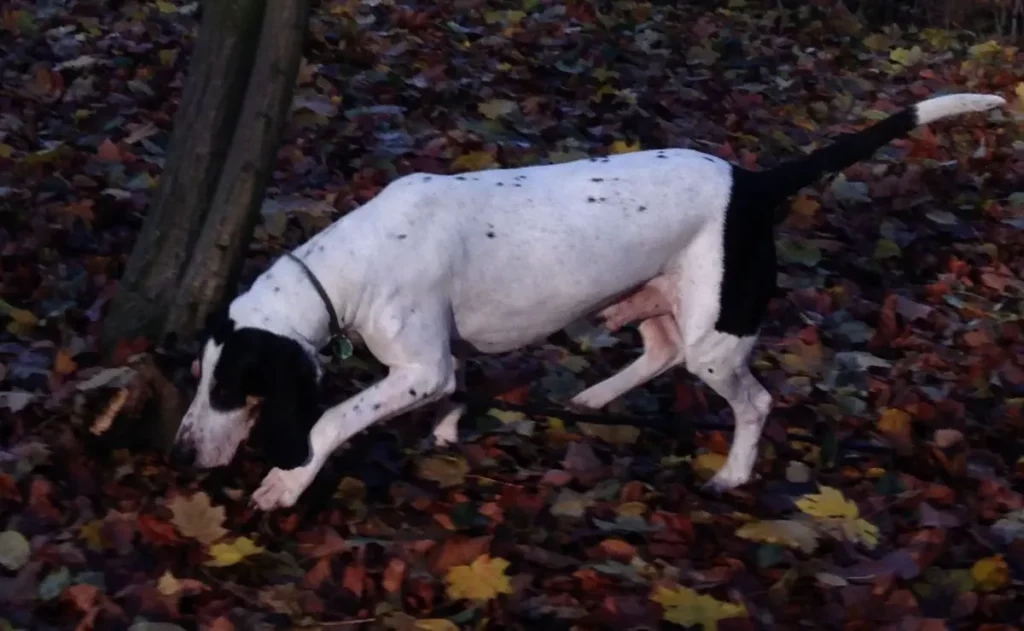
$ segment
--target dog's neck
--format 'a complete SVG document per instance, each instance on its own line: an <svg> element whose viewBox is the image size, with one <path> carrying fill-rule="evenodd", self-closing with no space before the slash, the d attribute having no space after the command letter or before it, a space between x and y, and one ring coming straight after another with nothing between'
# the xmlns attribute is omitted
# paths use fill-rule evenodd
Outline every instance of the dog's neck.
<svg viewBox="0 0 1024 631"><path fill-rule="evenodd" d="M333 305L326 304L300 266L292 260L286 258L278 261L256 279L248 291L238 296L230 305L229 314L239 328L244 327L257 328L295 340L315 359L319 351L330 341L331 332L329 308L334 309Z"/></svg>

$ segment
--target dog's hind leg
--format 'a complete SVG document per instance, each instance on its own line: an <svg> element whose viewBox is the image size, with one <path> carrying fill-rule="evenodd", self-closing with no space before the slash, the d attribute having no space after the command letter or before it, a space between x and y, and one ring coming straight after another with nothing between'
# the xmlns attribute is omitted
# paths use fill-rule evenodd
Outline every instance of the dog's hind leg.
<svg viewBox="0 0 1024 631"><path fill-rule="evenodd" d="M581 392L570 401L570 405L583 408L598 409L630 390L665 372L683 361L683 348L678 324L672 315L659 315L642 321L638 327L643 343L642 355L621 371Z"/></svg>
<svg viewBox="0 0 1024 631"><path fill-rule="evenodd" d="M703 335L693 336L697 343L687 345L687 368L726 400L734 414L735 426L733 441L724 465L706 485L710 490L723 491L737 487L749 481L756 461L758 445L766 419L772 408L773 400L770 394L751 373L747 362L755 341L755 337L742 337L710 330Z"/></svg>

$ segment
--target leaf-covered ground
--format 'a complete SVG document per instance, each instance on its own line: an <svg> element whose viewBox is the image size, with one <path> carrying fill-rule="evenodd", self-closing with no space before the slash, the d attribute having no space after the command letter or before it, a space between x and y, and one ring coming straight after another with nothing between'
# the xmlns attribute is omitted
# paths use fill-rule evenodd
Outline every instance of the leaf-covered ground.
<svg viewBox="0 0 1024 631"><path fill-rule="evenodd" d="M781 15L774 4L469 0L458 2L324 0L316 9L293 113L245 275L250 278L278 254L410 170L446 172L564 160L644 148L687 146L763 168L937 92L972 90L1007 95L1010 111L933 125L796 199L779 236L780 285L754 364L777 400L753 483L722 498L699 492L728 449L731 418L720 399L680 370L627 397L596 424L558 413L557 401L617 369L638 352L634 333L581 329L548 345L472 363L469 384L478 397L459 446L442 451L428 447L429 413L401 419L358 436L296 510L265 516L245 507L263 472L258 457L248 452L229 470L204 474L175 470L137 440L156 413L141 404L174 391L137 363L100 367L93 349L97 327L160 173L195 31L196 2L7 1L0 10L0 338L0 629L207 629L338 628L451 630L456 628L631 629L1012 629L1022 624L1024 564L1024 343L1021 322L1024 141L1020 125L1024 54L966 32L867 30L839 11L809 6ZM376 379L381 369L359 354L330 368L328 400L337 400ZM188 362L157 355L180 384ZM146 348L125 343L121 359Z"/></svg>

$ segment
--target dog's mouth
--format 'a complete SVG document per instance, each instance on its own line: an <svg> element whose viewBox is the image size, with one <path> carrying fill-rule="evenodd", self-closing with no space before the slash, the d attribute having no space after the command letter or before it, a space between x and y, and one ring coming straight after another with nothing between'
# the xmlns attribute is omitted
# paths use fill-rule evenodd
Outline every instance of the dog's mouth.
<svg viewBox="0 0 1024 631"><path fill-rule="evenodd" d="M244 409L246 428L247 432L251 430L255 422L259 415L263 400L262 398L253 396L247 396Z"/></svg>

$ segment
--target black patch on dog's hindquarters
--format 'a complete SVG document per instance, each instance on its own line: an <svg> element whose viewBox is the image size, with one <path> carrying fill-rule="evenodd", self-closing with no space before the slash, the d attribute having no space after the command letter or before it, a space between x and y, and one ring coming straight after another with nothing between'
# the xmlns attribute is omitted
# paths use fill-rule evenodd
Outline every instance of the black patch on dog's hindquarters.
<svg viewBox="0 0 1024 631"><path fill-rule="evenodd" d="M316 368L312 360L294 340L259 329L243 328L234 331L228 336L214 370L213 390L209 393L211 405L218 410L236 410L245 406L247 397L252 396L261 399L259 414L249 438L272 466L288 470L303 465L310 457L310 432L318 417L316 404L318 392Z"/></svg>
<svg viewBox="0 0 1024 631"><path fill-rule="evenodd" d="M774 236L774 217L771 207L764 208L763 178L757 173L734 167L732 171L733 179L729 204L726 210L723 249L724 266L720 294L720 312L715 326L716 330L741 337L757 334L768 303L776 290L776 254Z"/></svg>

